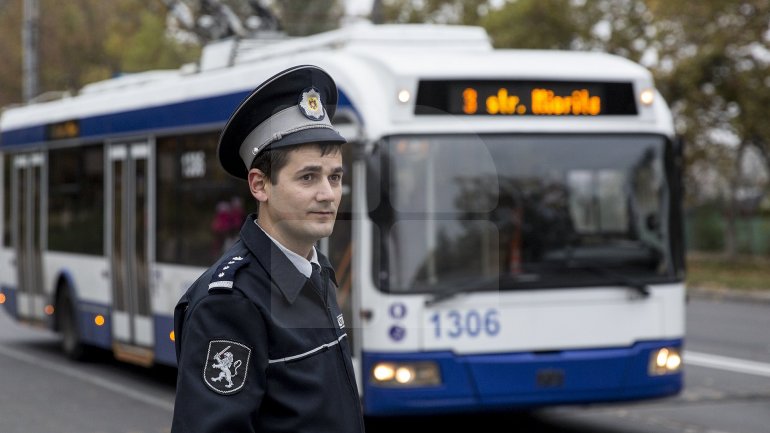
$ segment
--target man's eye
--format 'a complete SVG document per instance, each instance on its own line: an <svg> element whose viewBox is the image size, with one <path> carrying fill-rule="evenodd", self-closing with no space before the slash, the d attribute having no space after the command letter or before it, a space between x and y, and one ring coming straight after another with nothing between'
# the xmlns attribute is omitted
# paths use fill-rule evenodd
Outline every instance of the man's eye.
<svg viewBox="0 0 770 433"><path fill-rule="evenodd" d="M309 181L313 179L313 175L311 174L306 174L301 177L301 180L305 181Z"/></svg>
<svg viewBox="0 0 770 433"><path fill-rule="evenodd" d="M330 176L330 180L334 182L338 182L341 181L341 175L335 174L337 175L334 175Z"/></svg>

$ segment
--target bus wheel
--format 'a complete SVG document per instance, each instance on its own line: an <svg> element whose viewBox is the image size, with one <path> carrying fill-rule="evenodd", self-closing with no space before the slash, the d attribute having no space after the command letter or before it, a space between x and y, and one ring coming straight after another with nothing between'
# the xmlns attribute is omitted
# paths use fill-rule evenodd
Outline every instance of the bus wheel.
<svg viewBox="0 0 770 433"><path fill-rule="evenodd" d="M74 306L69 291L65 288L60 294L57 300L57 305L55 310L58 314L58 326L61 337L61 342L62 350L69 359L81 361L87 358L87 349L81 339Z"/></svg>

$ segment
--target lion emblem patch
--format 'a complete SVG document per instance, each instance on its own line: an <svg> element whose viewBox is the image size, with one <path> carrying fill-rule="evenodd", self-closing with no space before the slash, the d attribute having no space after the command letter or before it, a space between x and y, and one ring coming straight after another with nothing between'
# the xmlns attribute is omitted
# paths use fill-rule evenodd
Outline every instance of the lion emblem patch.
<svg viewBox="0 0 770 433"><path fill-rule="evenodd" d="M209 343L206 361L203 373L203 377L204 381L209 388L218 393L227 395L233 394L242 389L245 384L251 349L240 343L228 340L214 340Z"/></svg>

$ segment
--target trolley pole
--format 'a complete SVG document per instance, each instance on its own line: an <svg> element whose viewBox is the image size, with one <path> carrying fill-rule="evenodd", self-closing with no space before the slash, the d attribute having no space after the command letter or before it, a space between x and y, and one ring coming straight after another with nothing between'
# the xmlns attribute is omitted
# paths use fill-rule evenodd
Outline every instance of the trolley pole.
<svg viewBox="0 0 770 433"><path fill-rule="evenodd" d="M38 57L39 23L39 0L24 0L23 7L23 21L22 32L23 54L23 96L24 102L28 102L38 95Z"/></svg>

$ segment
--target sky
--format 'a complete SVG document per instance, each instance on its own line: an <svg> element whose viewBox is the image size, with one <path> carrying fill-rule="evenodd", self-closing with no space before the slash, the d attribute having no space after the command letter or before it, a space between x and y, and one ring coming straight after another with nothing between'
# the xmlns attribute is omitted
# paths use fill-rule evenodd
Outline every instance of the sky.
<svg viewBox="0 0 770 433"><path fill-rule="evenodd" d="M368 15L371 11L373 0L345 0L346 6L346 14L350 16L355 16Z"/></svg>

